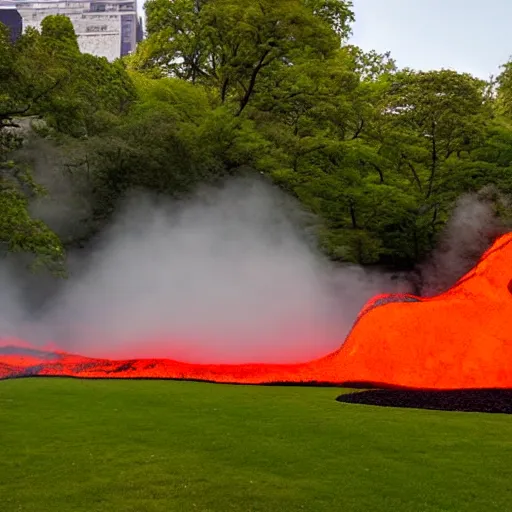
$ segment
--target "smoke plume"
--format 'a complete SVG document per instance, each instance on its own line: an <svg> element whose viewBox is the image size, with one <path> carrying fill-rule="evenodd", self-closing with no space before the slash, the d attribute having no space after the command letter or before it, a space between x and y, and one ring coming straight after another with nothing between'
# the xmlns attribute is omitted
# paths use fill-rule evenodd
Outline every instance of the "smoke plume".
<svg viewBox="0 0 512 512"><path fill-rule="evenodd" d="M421 296L431 296L446 290L472 268L497 237L509 231L507 224L496 213L497 204L507 207L506 199L502 196L492 187L486 187L477 194L468 194L460 197L444 230L433 253L427 261L419 267L422 279L421 290Z"/></svg>
<svg viewBox="0 0 512 512"><path fill-rule="evenodd" d="M371 273L355 266L335 266L321 257L305 234L303 213L269 184L251 179L238 179L218 189L204 190L187 203L171 204L140 195L127 201L114 222L86 257L70 256L70 278L36 315L27 305L27 298L37 291L37 280L23 290L8 261L0 272L0 332L3 337L18 337L39 346L51 343L65 350L88 356L119 358L166 357L195 362L296 362L322 356L339 347L363 304L376 293L405 291L405 284L378 273Z"/></svg>

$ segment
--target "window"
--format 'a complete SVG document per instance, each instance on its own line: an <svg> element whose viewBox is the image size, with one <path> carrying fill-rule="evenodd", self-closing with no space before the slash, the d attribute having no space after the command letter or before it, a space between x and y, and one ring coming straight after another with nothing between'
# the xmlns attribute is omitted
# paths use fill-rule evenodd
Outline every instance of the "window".
<svg viewBox="0 0 512 512"><path fill-rule="evenodd" d="M105 12L105 4L101 3L91 3L91 11L94 12Z"/></svg>
<svg viewBox="0 0 512 512"><path fill-rule="evenodd" d="M107 25L92 25L86 27L86 32L103 32L107 31Z"/></svg>

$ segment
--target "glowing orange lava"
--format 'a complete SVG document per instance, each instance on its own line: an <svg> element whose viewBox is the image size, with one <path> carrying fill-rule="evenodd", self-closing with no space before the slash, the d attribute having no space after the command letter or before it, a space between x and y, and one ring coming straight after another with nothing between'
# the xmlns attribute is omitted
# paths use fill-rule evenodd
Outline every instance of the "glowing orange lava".
<svg viewBox="0 0 512 512"><path fill-rule="evenodd" d="M512 359L512 273L510 266L512 259L512 233L499 238L482 257L477 266L462 278L448 291L432 298L422 298L406 295L385 295L374 298L363 308L351 332L340 349L320 359L300 364L247 364L225 365L192 364L162 359L140 359L117 361L89 358L56 351L45 352L23 346L13 347L0 347L0 378L35 376L71 376L85 378L155 378L180 379L247 384L284 383L311 384L315 383L332 384L362 383L380 386L394 386L429 389L496 388L512 388L512 371L509 366Z"/></svg>

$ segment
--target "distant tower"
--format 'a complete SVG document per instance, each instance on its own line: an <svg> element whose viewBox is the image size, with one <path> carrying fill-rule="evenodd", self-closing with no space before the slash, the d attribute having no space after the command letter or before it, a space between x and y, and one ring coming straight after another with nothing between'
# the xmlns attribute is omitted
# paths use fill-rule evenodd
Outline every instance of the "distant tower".
<svg viewBox="0 0 512 512"><path fill-rule="evenodd" d="M48 15L62 14L70 18L78 38L79 47L82 52L104 57L111 61L134 52L137 44L141 39L140 20L137 13L137 0L17 0L16 6L23 19L23 30L30 26L39 29L42 21Z"/></svg>
<svg viewBox="0 0 512 512"><path fill-rule="evenodd" d="M16 9L16 5L14 1L4 0L0 0L0 23L4 24L9 29L11 42L14 42L18 39L22 32L22 17Z"/></svg>

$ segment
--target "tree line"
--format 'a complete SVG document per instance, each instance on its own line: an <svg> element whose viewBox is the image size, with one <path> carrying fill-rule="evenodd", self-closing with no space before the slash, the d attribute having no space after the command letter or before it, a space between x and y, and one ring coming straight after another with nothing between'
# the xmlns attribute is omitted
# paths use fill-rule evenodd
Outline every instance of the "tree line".
<svg viewBox="0 0 512 512"><path fill-rule="evenodd" d="M486 81L453 70L421 71L398 68L390 55L364 51L348 43L354 17L351 2L336 0L149 0L146 4L147 36L134 54L111 63L105 59L80 53L71 20L61 15L45 17L40 32L30 28L12 45L5 27L0 32L0 243L7 251L31 253L36 265L46 265L56 271L64 268L66 249L85 242L106 225L121 200L133 190L145 190L174 198L188 197L199 184L216 182L250 169L262 173L319 218L318 238L321 249L333 260L366 264L383 264L409 270L429 256L460 195L478 192L506 225L511 212L506 198L512 194L512 63L505 63L499 76ZM30 162L23 158L23 120L30 122L32 134L58 148L63 156L59 164L91 206L84 228L63 237L30 213L31 200L46 192L31 173Z"/></svg>

